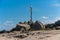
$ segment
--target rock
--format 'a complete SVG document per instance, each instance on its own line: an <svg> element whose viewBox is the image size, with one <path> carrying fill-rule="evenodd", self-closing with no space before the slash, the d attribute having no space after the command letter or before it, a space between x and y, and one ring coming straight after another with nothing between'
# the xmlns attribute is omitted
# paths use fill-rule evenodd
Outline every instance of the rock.
<svg viewBox="0 0 60 40"><path fill-rule="evenodd" d="M35 33L38 34L42 34L39 32Z"/></svg>
<svg viewBox="0 0 60 40"><path fill-rule="evenodd" d="M13 36L16 38L21 38L22 39L27 37L27 35L19 35L17 36Z"/></svg>

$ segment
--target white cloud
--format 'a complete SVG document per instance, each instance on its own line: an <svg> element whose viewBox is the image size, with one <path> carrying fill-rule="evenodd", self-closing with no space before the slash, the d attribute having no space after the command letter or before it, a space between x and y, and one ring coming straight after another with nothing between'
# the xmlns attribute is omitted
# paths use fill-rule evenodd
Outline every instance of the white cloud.
<svg viewBox="0 0 60 40"><path fill-rule="evenodd" d="M53 6L60 7L60 3L56 3L54 4L53 5Z"/></svg>
<svg viewBox="0 0 60 40"><path fill-rule="evenodd" d="M60 0L54 0L51 5L52 6L56 7L60 7L60 3L59 2Z"/></svg>
<svg viewBox="0 0 60 40"><path fill-rule="evenodd" d="M55 23L51 20L47 20L48 23Z"/></svg>
<svg viewBox="0 0 60 40"><path fill-rule="evenodd" d="M46 20L42 23L47 24L54 23L54 21L50 20Z"/></svg>
<svg viewBox="0 0 60 40"><path fill-rule="evenodd" d="M13 21L6 20L8 21L4 22L4 26L12 26L13 25Z"/></svg>
<svg viewBox="0 0 60 40"><path fill-rule="evenodd" d="M53 20L46 20L46 23L54 23L58 20L60 20L60 17L55 17L55 19Z"/></svg>
<svg viewBox="0 0 60 40"><path fill-rule="evenodd" d="M55 20L55 21L60 20L60 17L56 17Z"/></svg>
<svg viewBox="0 0 60 40"><path fill-rule="evenodd" d="M41 17L44 19L48 19L50 17L44 16Z"/></svg>

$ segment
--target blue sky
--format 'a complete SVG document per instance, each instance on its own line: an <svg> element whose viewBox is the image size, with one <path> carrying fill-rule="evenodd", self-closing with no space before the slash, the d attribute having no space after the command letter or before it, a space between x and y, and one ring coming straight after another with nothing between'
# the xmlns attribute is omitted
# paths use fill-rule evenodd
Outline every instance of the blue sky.
<svg viewBox="0 0 60 40"><path fill-rule="evenodd" d="M14 27L15 27L18 22L23 21L21 22L30 20L30 11L29 8L31 4L33 11L32 9L33 13L32 11L33 15L33 21L37 21L36 20L40 21L45 24L49 23L53 23L58 20L60 20L60 0L0 0L0 30L7 29L5 30L9 30Z"/></svg>

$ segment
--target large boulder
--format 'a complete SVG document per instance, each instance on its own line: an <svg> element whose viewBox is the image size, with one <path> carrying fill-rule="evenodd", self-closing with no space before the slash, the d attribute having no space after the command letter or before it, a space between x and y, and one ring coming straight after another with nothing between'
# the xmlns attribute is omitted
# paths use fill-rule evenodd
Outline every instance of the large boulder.
<svg viewBox="0 0 60 40"><path fill-rule="evenodd" d="M23 30L26 31L30 29L30 25L26 24L22 24L18 23L15 28L14 28L10 31L19 31Z"/></svg>
<svg viewBox="0 0 60 40"><path fill-rule="evenodd" d="M52 23L53 24L47 24L45 25L45 29L55 29L56 27L56 25Z"/></svg>
<svg viewBox="0 0 60 40"><path fill-rule="evenodd" d="M25 30L29 30L30 29L30 25L26 24L17 24L18 26L16 27L25 28Z"/></svg>
<svg viewBox="0 0 60 40"><path fill-rule="evenodd" d="M60 20L59 20L55 22L56 27L57 26L60 26Z"/></svg>
<svg viewBox="0 0 60 40"><path fill-rule="evenodd" d="M33 29L37 30L44 29L44 26L41 22L37 21L36 22L31 24L30 27Z"/></svg>
<svg viewBox="0 0 60 40"><path fill-rule="evenodd" d="M60 28L60 26L58 26L57 25L56 30L59 30Z"/></svg>

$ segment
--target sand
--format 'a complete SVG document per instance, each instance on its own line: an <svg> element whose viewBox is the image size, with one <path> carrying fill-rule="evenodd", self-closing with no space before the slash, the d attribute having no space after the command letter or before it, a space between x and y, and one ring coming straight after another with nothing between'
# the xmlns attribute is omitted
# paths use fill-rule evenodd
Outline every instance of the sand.
<svg viewBox="0 0 60 40"><path fill-rule="evenodd" d="M27 33L22 33L15 31L16 32L6 33L0 34L0 40L60 40L60 30L50 30L48 31L34 31ZM21 37L21 35L22 35L22 36ZM18 37L17 38L17 36L18 36Z"/></svg>

